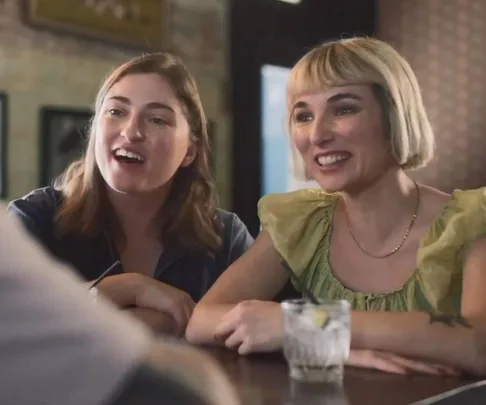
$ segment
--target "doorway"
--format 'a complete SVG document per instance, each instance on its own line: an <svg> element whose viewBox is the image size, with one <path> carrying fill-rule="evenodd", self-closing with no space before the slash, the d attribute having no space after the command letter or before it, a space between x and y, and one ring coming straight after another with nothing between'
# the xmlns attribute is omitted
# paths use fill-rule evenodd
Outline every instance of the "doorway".
<svg viewBox="0 0 486 405"><path fill-rule="evenodd" d="M233 121L232 209L242 220L254 237L261 230L257 212L257 203L261 196L270 192L279 192L302 186L302 184L293 182L290 166L288 138L285 129L284 101L286 75L293 64L311 47L325 40L342 36L361 35L373 35L375 27L375 0L344 0L337 2L321 0L302 0L298 5L274 0L231 0L229 13L230 25L230 68L231 82L230 97Z"/></svg>

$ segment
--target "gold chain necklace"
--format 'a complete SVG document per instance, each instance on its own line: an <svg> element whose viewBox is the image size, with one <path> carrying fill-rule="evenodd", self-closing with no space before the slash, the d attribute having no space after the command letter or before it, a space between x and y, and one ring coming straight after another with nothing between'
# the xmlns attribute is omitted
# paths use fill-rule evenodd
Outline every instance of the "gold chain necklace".
<svg viewBox="0 0 486 405"><path fill-rule="evenodd" d="M417 195L415 209L409 225L400 243L390 252L384 255L375 255L366 251L360 244L353 233L350 227L350 223L348 213L346 209L345 211L347 228L350 235L357 246L363 253L371 257L376 259L380 259L388 257L392 255L398 251L404 244L409 235L410 232L416 220L420 203L420 191L418 185L414 182L415 187L417 191Z"/></svg>

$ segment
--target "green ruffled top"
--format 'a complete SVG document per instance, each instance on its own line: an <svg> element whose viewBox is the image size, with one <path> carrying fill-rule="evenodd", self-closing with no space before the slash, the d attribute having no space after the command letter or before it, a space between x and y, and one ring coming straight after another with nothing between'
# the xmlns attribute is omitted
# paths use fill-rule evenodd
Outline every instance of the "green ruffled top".
<svg viewBox="0 0 486 405"><path fill-rule="evenodd" d="M302 282L319 298L332 300L343 299L349 301L353 309L377 311L430 311L439 313L460 314L462 283L462 267L461 252L470 244L479 238L486 236L486 187L477 190L454 191L451 198L421 240L417 256L415 271L401 289L387 294L375 294L353 291L342 284L333 274L329 261L329 247L335 209L340 194L328 194L319 189L305 189L287 193L266 195L260 200L258 207L260 220L263 228L270 236L276 249L287 262Z"/></svg>

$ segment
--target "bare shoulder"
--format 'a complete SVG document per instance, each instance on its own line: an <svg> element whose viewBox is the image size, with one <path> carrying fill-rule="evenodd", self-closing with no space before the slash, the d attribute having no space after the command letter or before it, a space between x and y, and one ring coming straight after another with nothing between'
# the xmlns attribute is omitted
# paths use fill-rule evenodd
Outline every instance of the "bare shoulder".
<svg viewBox="0 0 486 405"><path fill-rule="evenodd" d="M443 205L452 198L451 194L442 191L436 188L421 184L419 184L420 192L424 200L427 199L427 202L434 203L434 202L439 205Z"/></svg>
<svg viewBox="0 0 486 405"><path fill-rule="evenodd" d="M423 223L429 224L433 222L436 217L439 216L451 199L453 197L449 194L432 187L420 184L419 186L421 202L420 207L421 215L423 219Z"/></svg>

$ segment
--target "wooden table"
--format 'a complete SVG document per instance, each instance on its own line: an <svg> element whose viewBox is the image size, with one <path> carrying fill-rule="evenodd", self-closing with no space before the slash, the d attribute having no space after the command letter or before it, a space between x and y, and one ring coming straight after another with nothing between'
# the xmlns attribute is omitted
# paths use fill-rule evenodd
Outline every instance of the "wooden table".
<svg viewBox="0 0 486 405"><path fill-rule="evenodd" d="M351 368L346 369L343 387L339 388L327 386L323 384L303 384L289 380L286 362L280 354L261 354L244 357L223 348L203 348L219 361L237 387L242 396L244 404L255 405L392 405L407 405L419 400L424 399L469 383L475 380L449 377L423 376L419 375L409 376L393 375L376 371Z"/></svg>

